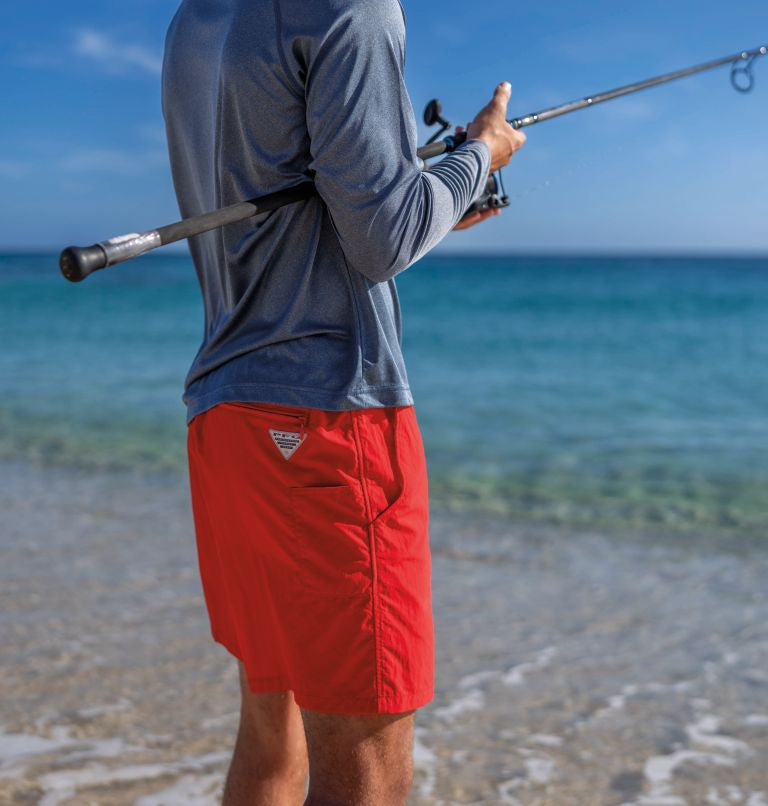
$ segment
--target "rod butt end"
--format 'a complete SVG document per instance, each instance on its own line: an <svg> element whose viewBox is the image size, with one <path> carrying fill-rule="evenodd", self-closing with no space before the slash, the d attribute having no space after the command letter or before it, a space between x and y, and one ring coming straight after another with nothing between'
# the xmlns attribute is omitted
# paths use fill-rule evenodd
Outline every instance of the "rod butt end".
<svg viewBox="0 0 768 806"><path fill-rule="evenodd" d="M107 266L107 256L103 248L99 244L87 247L68 247L62 251L59 260L60 270L65 279L73 283L80 282L92 273Z"/></svg>

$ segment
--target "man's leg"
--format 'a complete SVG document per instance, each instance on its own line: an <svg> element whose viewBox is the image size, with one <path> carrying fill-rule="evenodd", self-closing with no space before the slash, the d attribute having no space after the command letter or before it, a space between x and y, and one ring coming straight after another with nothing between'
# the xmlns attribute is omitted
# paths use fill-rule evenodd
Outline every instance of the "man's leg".
<svg viewBox="0 0 768 806"><path fill-rule="evenodd" d="M301 714L290 691L254 695L248 688L242 664L240 662L241 716L238 735L224 790L223 806L300 806L305 796L308 770L307 751Z"/></svg>
<svg viewBox="0 0 768 806"><path fill-rule="evenodd" d="M356 716L325 714L302 709L310 766L309 796L304 806L403 806L406 802L413 775L413 741L414 711L398 714L386 714L367 716Z"/></svg>

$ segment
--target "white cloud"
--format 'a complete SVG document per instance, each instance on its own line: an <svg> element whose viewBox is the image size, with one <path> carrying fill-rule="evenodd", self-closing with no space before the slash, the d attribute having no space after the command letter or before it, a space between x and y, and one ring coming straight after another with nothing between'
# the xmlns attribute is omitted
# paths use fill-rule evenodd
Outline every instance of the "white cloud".
<svg viewBox="0 0 768 806"><path fill-rule="evenodd" d="M19 178L28 174L31 167L29 163L25 161L13 160L0 160L0 177L12 179L15 178Z"/></svg>
<svg viewBox="0 0 768 806"><path fill-rule="evenodd" d="M118 149L86 149L71 153L60 160L59 167L63 171L72 173L104 172L125 175L133 175L165 165L167 161L166 152L156 151L141 153L133 153Z"/></svg>
<svg viewBox="0 0 768 806"><path fill-rule="evenodd" d="M162 56L141 45L122 42L96 30L87 28L76 32L73 48L76 54L90 59L99 63L110 72L122 73L136 69L152 75L158 75L162 67Z"/></svg>
<svg viewBox="0 0 768 806"><path fill-rule="evenodd" d="M160 145L165 147L167 142L165 128L162 122L158 123L148 123L137 126L136 131L142 139L156 145Z"/></svg>

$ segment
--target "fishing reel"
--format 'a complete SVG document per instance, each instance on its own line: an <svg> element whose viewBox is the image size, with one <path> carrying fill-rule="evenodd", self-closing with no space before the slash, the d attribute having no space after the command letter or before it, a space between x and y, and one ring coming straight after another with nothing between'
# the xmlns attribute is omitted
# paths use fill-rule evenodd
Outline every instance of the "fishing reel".
<svg viewBox="0 0 768 806"><path fill-rule="evenodd" d="M477 198L464 213L462 220L475 213L491 209L498 209L510 206L510 201L505 191L500 169L489 176L483 194ZM424 123L428 126L437 126L441 127L427 141L426 146L429 146L437 141L453 125L442 115L442 105L439 99L432 99L426 105L423 117ZM445 146L444 153L449 153L466 140L466 134L455 136L449 136L444 139Z"/></svg>

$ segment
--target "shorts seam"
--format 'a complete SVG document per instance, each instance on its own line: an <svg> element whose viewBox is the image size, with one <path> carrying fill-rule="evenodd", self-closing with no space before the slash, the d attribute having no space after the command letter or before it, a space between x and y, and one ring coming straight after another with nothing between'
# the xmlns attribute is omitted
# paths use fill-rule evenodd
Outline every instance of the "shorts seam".
<svg viewBox="0 0 768 806"><path fill-rule="evenodd" d="M371 591L374 632L375 664L376 670L376 688L375 697L377 704L380 702L382 693L381 682L382 673L381 666L381 637L379 584L372 511L367 481L367 470L364 451L360 434L359 417L352 411L352 421L353 441L358 457L360 482L365 505L372 577Z"/></svg>

